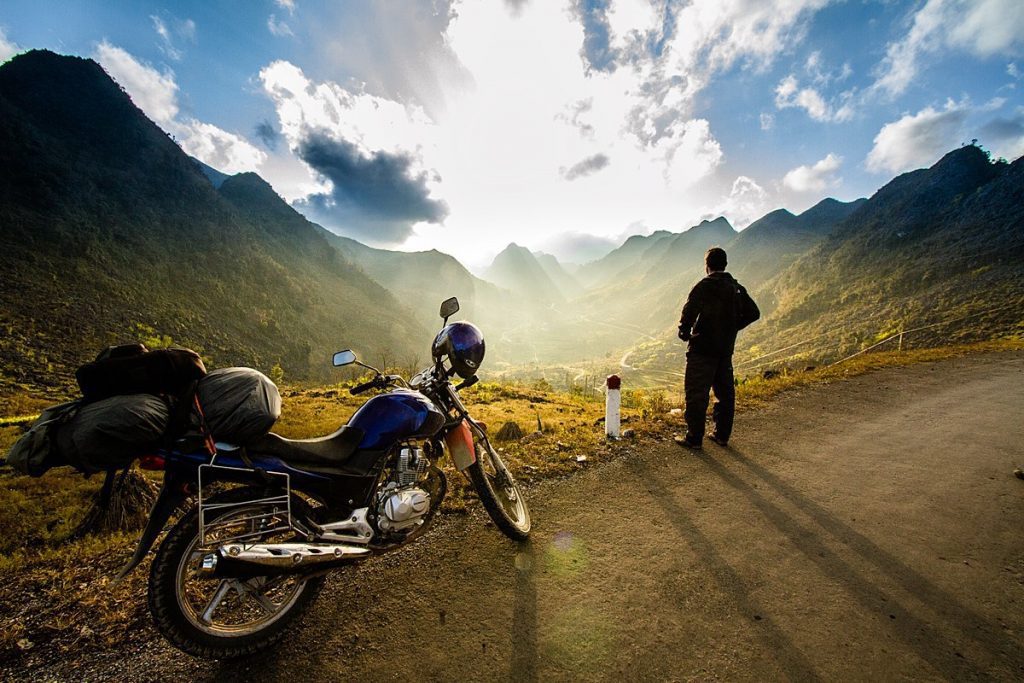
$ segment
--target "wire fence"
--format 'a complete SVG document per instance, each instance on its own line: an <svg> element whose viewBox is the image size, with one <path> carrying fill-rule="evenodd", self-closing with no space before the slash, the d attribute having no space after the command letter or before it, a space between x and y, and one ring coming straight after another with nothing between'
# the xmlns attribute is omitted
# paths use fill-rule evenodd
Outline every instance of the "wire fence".
<svg viewBox="0 0 1024 683"><path fill-rule="evenodd" d="M951 324L990 313L1011 308L1022 308L1022 302L1013 302L1013 303L991 308L955 318L949 319L935 323L921 326L908 330L902 330L886 337L880 341L868 347L843 358L828 365L830 367L844 362L861 355L878 347L894 339L899 338L902 343L903 336L913 333Z"/></svg>

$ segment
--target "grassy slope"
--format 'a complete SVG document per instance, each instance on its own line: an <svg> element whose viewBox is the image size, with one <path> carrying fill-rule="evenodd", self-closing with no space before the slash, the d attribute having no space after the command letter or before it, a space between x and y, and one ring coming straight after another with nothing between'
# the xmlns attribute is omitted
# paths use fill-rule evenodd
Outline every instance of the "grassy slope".
<svg viewBox="0 0 1024 683"><path fill-rule="evenodd" d="M63 652L92 643L110 646L151 637L144 599L146 565L117 586L109 579L130 554L135 533L113 534L70 543L63 542L101 482L96 478L87 481L68 471L53 471L40 480L14 476L7 470L0 470L0 527L10 531L0 538L0 603L12 606L0 615L0 665L39 666ZM528 433L535 429L538 415L545 431L539 437L501 445L518 477L527 482L543 478L567 475L587 465L611 459L635 447L648 447L671 436L681 428L681 422L667 412L675 406L662 392L626 391L624 414L637 437L609 444L596 420L604 414L601 402L547 390L541 386L482 384L465 392L468 407L494 431L505 421L515 421ZM741 383L738 388L739 410L755 410L781 393L801 386L831 382L880 368L932 361L973 353L1024 349L1024 341L1012 339L964 346L866 354L834 366L806 372L788 373L769 379L758 377ZM323 388L285 391L285 410L276 430L292 438L324 434L346 419L362 401L349 396L343 384ZM458 514L476 503L464 480L448 468L452 490L443 510ZM46 401L30 396L3 405L9 417L14 410L37 410ZM10 422L0 426L0 449L5 451L23 430Z"/></svg>

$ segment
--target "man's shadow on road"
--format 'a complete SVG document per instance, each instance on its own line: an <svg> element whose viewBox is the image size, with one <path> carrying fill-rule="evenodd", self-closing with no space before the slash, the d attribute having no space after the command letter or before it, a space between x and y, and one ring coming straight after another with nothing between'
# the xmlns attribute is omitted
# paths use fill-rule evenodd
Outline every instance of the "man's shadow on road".
<svg viewBox="0 0 1024 683"><path fill-rule="evenodd" d="M809 517L825 531L944 618L946 625L959 631L979 645L992 659L1005 665L1008 671L1020 671L1020 663L1009 660L1009 653L1019 652L1020 644L993 629L992 623L970 610L949 593L941 589L818 504L738 449L731 446L701 454L695 459L744 497L810 561L825 575L840 585L869 612L887 614L896 623L894 634L940 674L950 678L987 677L989 667L967 660L957 646L932 625L912 613L828 547L816 532L771 501L757 488L715 458L722 452ZM675 521L691 535L699 533L685 516L685 511L671 500L670 495L654 496ZM773 637L780 642L781 635L779 630Z"/></svg>
<svg viewBox="0 0 1024 683"><path fill-rule="evenodd" d="M722 556L708 537L692 521L687 510L676 501L668 487L656 477L650 467L641 458L629 458L626 465L637 477L641 485L649 491L652 500L661 508L668 520L683 537L720 588L735 604L741 613L752 620L757 620L764 631L763 638L769 651L773 653L779 665L790 680L820 680L809 661L787 634L752 598L749 589L737 573Z"/></svg>

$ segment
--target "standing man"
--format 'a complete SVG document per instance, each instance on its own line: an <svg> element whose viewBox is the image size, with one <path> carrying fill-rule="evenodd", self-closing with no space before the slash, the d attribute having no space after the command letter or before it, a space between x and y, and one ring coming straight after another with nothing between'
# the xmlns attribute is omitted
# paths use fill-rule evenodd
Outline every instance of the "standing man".
<svg viewBox="0 0 1024 683"><path fill-rule="evenodd" d="M761 317L758 308L746 291L726 270L727 254L721 247L713 247L705 253L706 276L693 287L682 310L678 337L688 343L684 384L686 435L675 439L681 446L701 451L710 391L714 391L716 399L713 410L714 432L708 437L718 445L726 446L732 431L735 406L735 392L732 363L736 333Z"/></svg>

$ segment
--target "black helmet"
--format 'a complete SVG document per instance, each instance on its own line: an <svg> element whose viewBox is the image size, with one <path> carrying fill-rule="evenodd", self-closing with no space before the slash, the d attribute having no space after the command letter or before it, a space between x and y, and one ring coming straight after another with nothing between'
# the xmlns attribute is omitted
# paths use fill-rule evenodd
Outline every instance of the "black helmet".
<svg viewBox="0 0 1024 683"><path fill-rule="evenodd" d="M436 336L432 346L432 355L435 361L439 362L446 356L458 375L465 379L475 375L483 360L485 352L485 343L481 331L473 324L466 322L455 322L445 326Z"/></svg>

